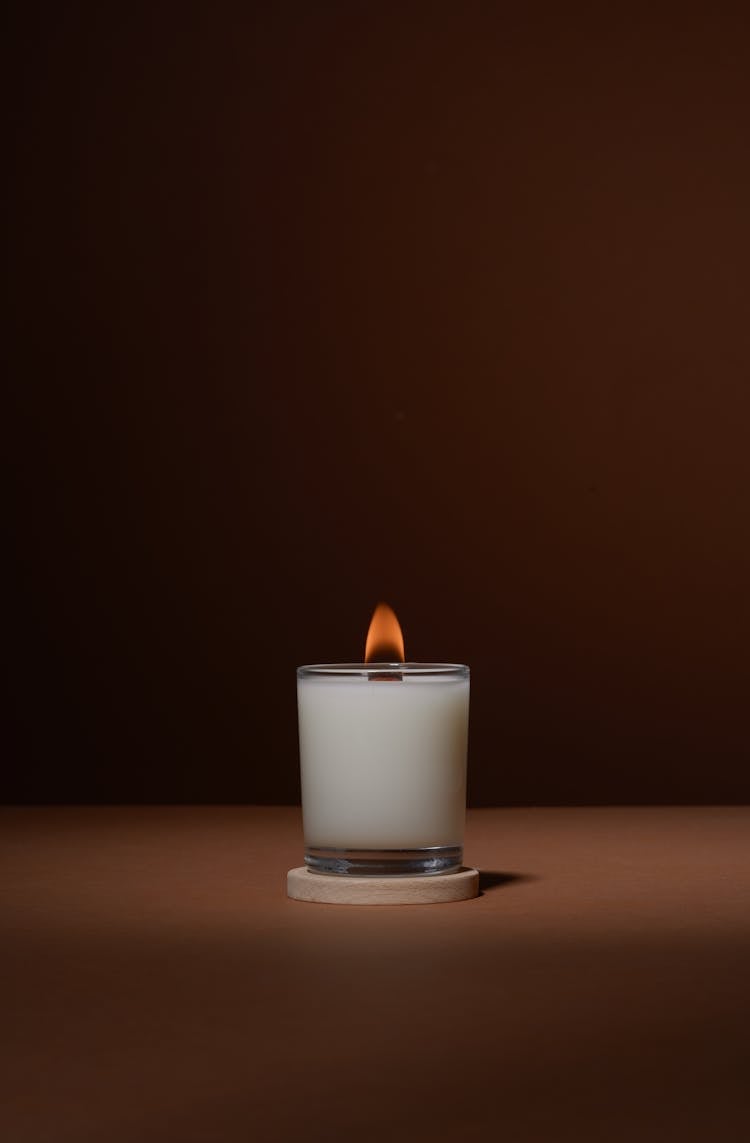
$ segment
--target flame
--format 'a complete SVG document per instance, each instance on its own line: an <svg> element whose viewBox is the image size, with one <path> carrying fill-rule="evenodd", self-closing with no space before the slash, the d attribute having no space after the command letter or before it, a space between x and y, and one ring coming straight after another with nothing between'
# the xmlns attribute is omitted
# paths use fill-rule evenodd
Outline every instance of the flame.
<svg viewBox="0 0 750 1143"><path fill-rule="evenodd" d="M365 655L365 663L376 661L395 662L405 662L404 641L402 631L395 613L389 605L381 602L375 608L367 635Z"/></svg>

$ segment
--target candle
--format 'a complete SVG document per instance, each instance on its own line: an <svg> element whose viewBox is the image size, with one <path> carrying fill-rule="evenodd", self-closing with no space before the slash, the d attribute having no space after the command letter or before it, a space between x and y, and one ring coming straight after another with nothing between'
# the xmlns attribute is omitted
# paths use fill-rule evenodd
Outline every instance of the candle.
<svg viewBox="0 0 750 1143"><path fill-rule="evenodd" d="M445 873L461 867L463 854L469 693L469 667L456 664L422 664L405 662L400 627L391 609L379 604L369 630L364 663L305 666L297 671L301 777L306 865L316 872L368 875Z"/></svg>

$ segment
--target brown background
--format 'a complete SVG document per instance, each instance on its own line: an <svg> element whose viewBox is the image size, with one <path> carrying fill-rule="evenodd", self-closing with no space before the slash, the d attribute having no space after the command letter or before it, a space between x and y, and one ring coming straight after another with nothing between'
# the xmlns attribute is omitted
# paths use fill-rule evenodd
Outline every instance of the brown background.
<svg viewBox="0 0 750 1143"><path fill-rule="evenodd" d="M569 5L267 3L236 11L227 6L16 6L9 43L11 343L14 398L9 433L19 585L9 596L12 724L20 731L4 793L10 801L293 801L298 796L293 668L300 662L360 658L371 607L384 597L400 612L410 658L465 660L473 669L471 797L474 804L748 800L747 698L750 360L747 319L750 183L747 15Z"/></svg>

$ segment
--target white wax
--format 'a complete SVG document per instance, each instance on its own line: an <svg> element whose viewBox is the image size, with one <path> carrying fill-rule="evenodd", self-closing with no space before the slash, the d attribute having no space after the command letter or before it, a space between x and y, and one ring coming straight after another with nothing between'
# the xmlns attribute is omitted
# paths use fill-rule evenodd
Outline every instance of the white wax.
<svg viewBox="0 0 750 1143"><path fill-rule="evenodd" d="M298 700L302 793L305 841L309 846L369 849L463 845L466 792L466 765L469 701L469 680L420 675L399 680L372 679L357 675L350 677L307 677L298 679Z"/></svg>

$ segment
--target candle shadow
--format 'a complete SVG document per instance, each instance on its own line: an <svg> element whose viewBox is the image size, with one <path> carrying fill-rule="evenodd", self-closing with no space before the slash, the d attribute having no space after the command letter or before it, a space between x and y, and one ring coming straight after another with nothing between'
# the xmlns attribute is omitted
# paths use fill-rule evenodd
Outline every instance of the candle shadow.
<svg viewBox="0 0 750 1143"><path fill-rule="evenodd" d="M538 880L535 876L529 874L510 872L505 872L490 870L479 870L479 892L481 896L492 890L513 884L518 884Z"/></svg>

